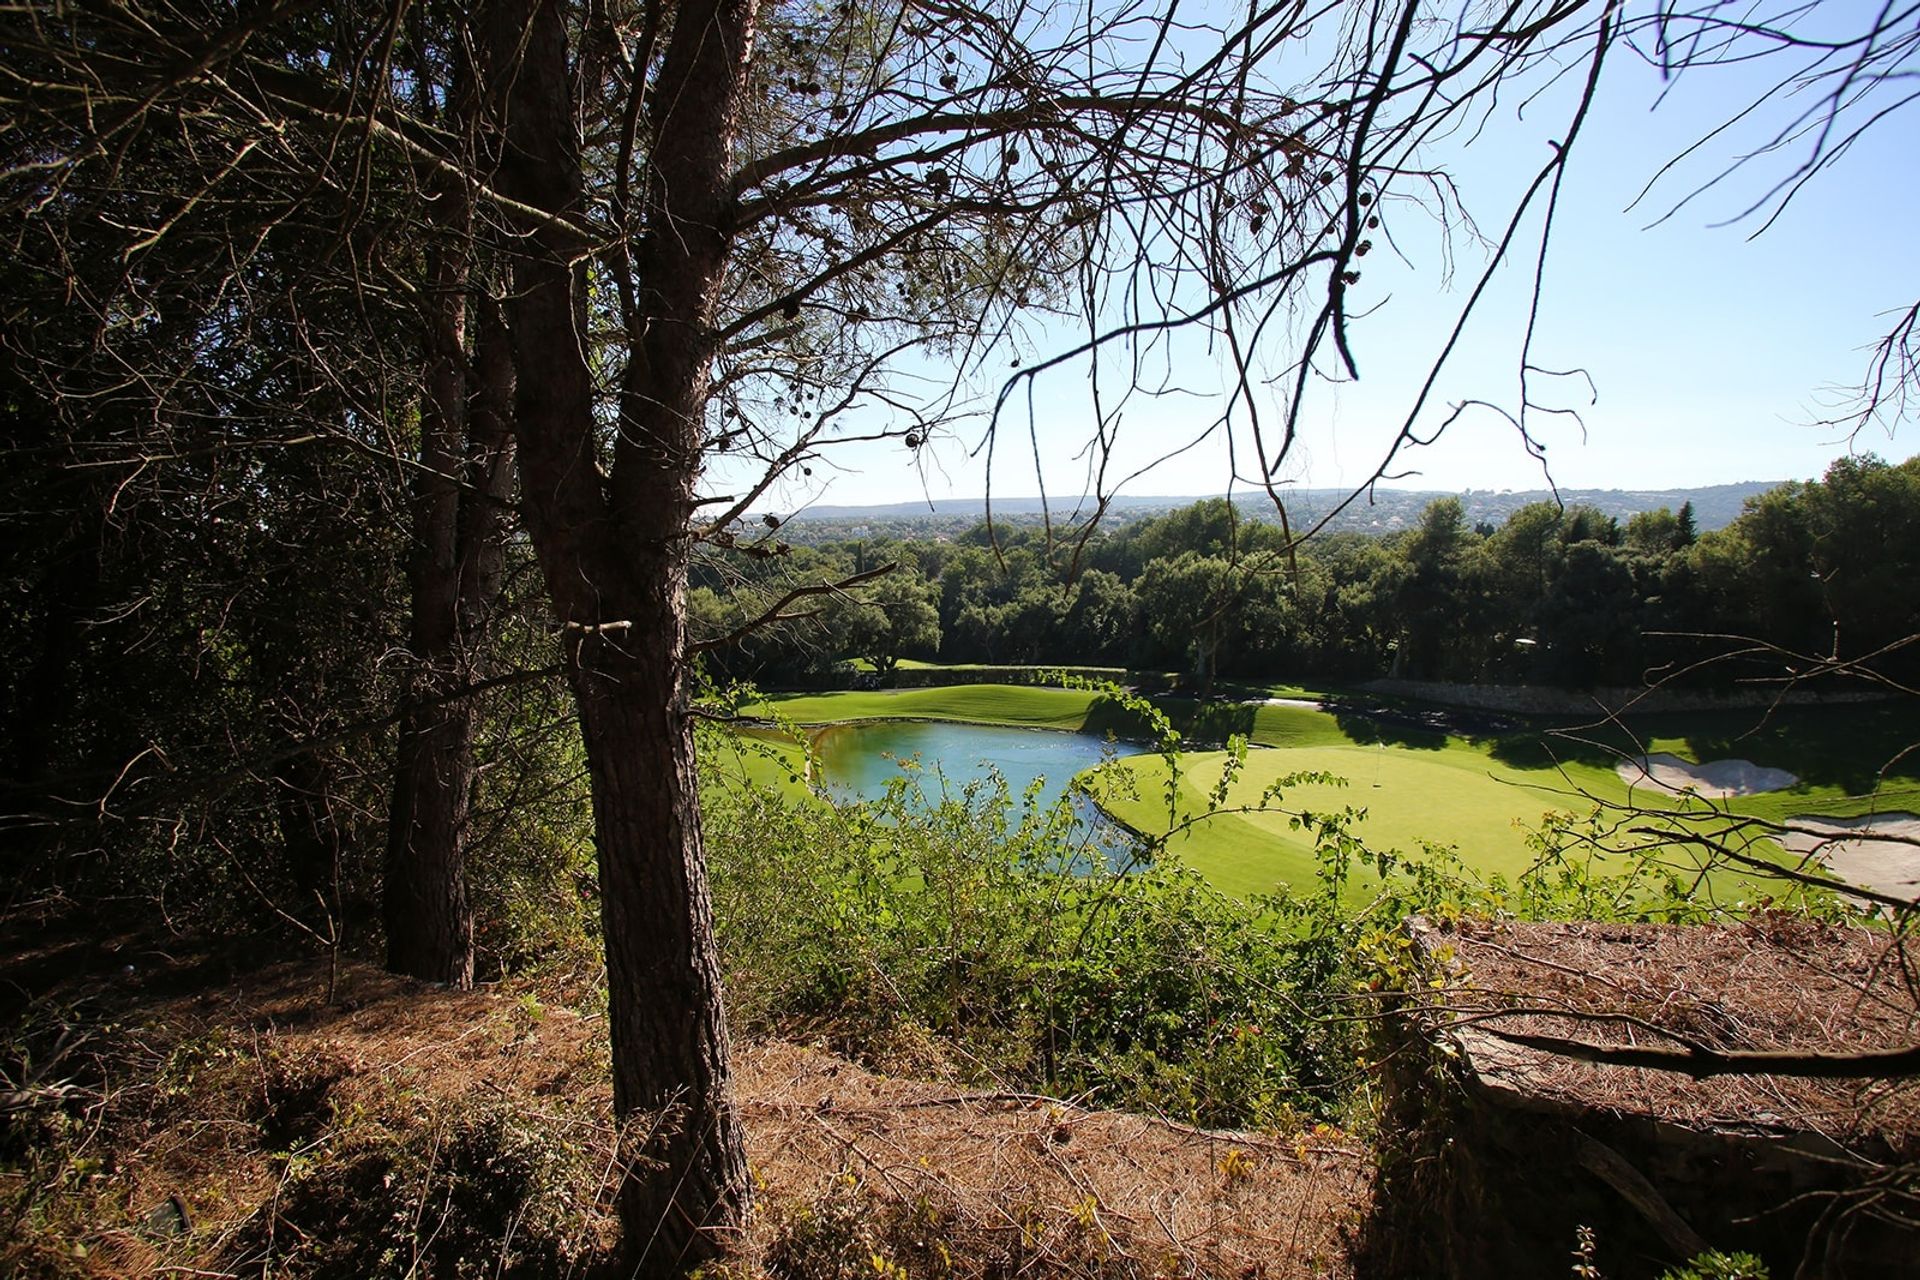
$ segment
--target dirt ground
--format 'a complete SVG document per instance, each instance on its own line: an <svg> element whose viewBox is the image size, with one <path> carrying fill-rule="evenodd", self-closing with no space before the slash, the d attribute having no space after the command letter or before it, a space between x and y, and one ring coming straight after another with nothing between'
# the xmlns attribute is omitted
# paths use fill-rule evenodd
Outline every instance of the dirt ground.
<svg viewBox="0 0 1920 1280"><path fill-rule="evenodd" d="M0 1207L28 1205L38 1236L0 1247L0 1274L224 1275L273 1222L304 1167L373 1134L398 1143L475 1100L547 1123L595 1169L611 1169L614 1146L603 1020L594 1011L597 974L542 978L462 994L409 983L360 964L343 968L334 1005L324 1004L325 965L299 961L248 974L125 939L12 949L0 963L0 1009L16 1028L63 1018L66 1049L26 1071L19 1056L0 1061L14 1084L42 1092L15 1107L43 1106L75 1119L82 1140L39 1193L25 1183L36 1164L0 1161ZM736 1046L736 1080L756 1189L756 1211L728 1269L758 1276L771 1253L790 1247L795 1222L816 1224L855 1199L863 1221L936 1222L952 1276L987 1275L1016 1258L1021 1275L1350 1276L1349 1239L1367 1204L1370 1160L1360 1142L1325 1127L1282 1136L1200 1131L1167 1121L946 1080L895 1078L803 1044L757 1039ZM294 1139L269 1134L259 1099L321 1090L305 1107L321 1127ZM602 1210L579 1275L612 1245L608 1187L585 1189Z"/></svg>
<svg viewBox="0 0 1920 1280"><path fill-rule="evenodd" d="M1086 1109L1062 1100L971 1090L881 1076L823 1052L789 1044L760 1042L741 1054L741 1088L755 1168L784 1195L818 1193L825 1179L854 1175L873 1179L899 1198L947 1203L979 1228L1019 1231L1023 1222L1051 1222L1155 1273L1279 1277L1347 1274L1344 1239L1366 1203L1366 1153L1350 1139L1326 1129L1281 1137L1197 1130L1152 1117Z"/></svg>

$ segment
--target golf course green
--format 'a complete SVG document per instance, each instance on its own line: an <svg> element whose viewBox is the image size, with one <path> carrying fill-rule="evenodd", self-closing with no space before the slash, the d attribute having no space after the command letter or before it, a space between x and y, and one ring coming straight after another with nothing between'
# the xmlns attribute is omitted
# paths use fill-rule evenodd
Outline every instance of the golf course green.
<svg viewBox="0 0 1920 1280"><path fill-rule="evenodd" d="M1033 686L966 685L902 690L770 696L744 712L805 726L877 719L923 719L1070 730L1115 739L1122 759L1082 783L1109 814L1150 837L1174 831L1168 849L1226 893L1245 895L1312 883L1315 838L1306 817L1351 808L1359 814L1351 829L1371 848L1418 855L1426 845L1452 846L1472 872L1513 878L1531 864L1530 835L1549 811L1589 812L1597 805L1640 804L1699 813L1777 819L1810 812L1847 815L1920 807L1920 759L1899 756L1914 728L1896 707L1860 706L1651 717L1569 730L1543 724L1474 735L1423 728L1410 718L1334 701L1323 707L1276 701L1198 703L1169 697L1155 703L1192 742L1239 733L1251 744L1236 778L1217 793L1230 754L1220 749L1181 749L1177 790L1169 806L1165 760L1144 741L1144 722L1096 692ZM1712 801L1632 790L1615 770L1623 757L1664 751L1698 763L1736 757L1787 770L1800 780L1784 790ZM798 788L804 761L792 739L774 763L745 752L750 774ZM1721 872L1715 882L1738 892L1738 874ZM1342 780L1284 781L1304 773Z"/></svg>
<svg viewBox="0 0 1920 1280"><path fill-rule="evenodd" d="M1176 799L1170 811L1166 795L1166 764L1158 757L1123 759L1116 770L1133 784L1124 792L1111 776L1097 784L1096 797L1107 811L1141 832L1158 833L1191 822L1168 847L1224 892L1239 895L1310 885L1315 872L1315 833L1303 817L1351 808L1362 815L1350 829L1370 847L1417 855L1425 843L1456 846L1465 864L1481 873L1516 877L1532 860L1526 838L1550 809L1586 811L1598 800L1624 800L1626 788L1612 772L1578 764L1564 771L1503 766L1480 744L1454 738L1438 749L1357 743L1250 751L1214 813L1210 800L1230 759L1225 752L1184 753ZM1310 781L1287 785L1282 780L1300 774L1328 774L1340 782Z"/></svg>

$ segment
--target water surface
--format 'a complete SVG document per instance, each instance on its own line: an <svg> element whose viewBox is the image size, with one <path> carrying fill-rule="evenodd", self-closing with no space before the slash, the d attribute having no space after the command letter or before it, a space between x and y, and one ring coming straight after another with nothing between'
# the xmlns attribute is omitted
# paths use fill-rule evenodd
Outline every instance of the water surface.
<svg viewBox="0 0 1920 1280"><path fill-rule="evenodd" d="M1043 780L1038 802L1046 806L1064 795L1073 776L1100 763L1110 748L1107 740L1080 733L943 722L879 721L822 727L813 738L828 791L840 800L876 799L902 771L902 763L917 759L922 788L930 799L938 799L942 782L954 794L996 768L1016 799L1037 779ZM1130 754L1138 748L1121 743L1118 754Z"/></svg>
<svg viewBox="0 0 1920 1280"><path fill-rule="evenodd" d="M1138 753L1138 744L1112 744L1105 739L1074 732L930 721L874 721L821 727L812 734L827 792L841 802L882 797L890 783L910 770L927 801L937 803L944 792L957 797L969 783L986 780L995 770L1003 777L1016 804L1037 781L1035 803L1044 809L1066 795L1075 819L1070 838L1100 852L1112 870L1133 868L1137 854L1134 839L1085 795L1068 792L1073 777L1112 756Z"/></svg>

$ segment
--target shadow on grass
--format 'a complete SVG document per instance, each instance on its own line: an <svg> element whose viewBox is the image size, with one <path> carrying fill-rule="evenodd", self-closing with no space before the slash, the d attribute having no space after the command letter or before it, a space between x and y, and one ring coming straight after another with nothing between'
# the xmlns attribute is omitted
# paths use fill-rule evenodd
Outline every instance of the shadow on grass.
<svg viewBox="0 0 1920 1280"><path fill-rule="evenodd" d="M1322 706L1334 715L1341 728L1353 741L1369 744L1377 742L1419 750L1442 750L1451 738L1498 739L1521 728L1521 722L1510 716L1479 710L1348 696L1327 697Z"/></svg>
<svg viewBox="0 0 1920 1280"><path fill-rule="evenodd" d="M1475 712L1435 707L1404 706L1351 697L1328 697L1319 706L1333 717L1338 730L1350 741L1362 745L1386 744L1414 750L1444 750L1450 737L1485 737L1514 729L1513 720ZM1196 699L1163 695L1152 700L1189 745L1219 745L1235 734L1254 737L1265 699ZM1108 698L1093 702L1081 727L1084 732L1141 738L1149 732L1144 718Z"/></svg>
<svg viewBox="0 0 1920 1280"><path fill-rule="evenodd" d="M1077 731L1098 736L1112 736L1123 740L1144 741L1150 736L1151 729L1146 719L1129 708L1109 697L1097 697L1090 704Z"/></svg>
<svg viewBox="0 0 1920 1280"><path fill-rule="evenodd" d="M1255 715L1260 703L1159 696L1152 699L1153 705L1164 714L1186 743L1193 745L1222 744L1233 734L1251 734L1255 724ZM1099 735L1112 734L1121 738L1144 740L1151 736L1151 728L1145 717L1111 698L1100 697L1090 705L1081 727L1082 732Z"/></svg>
<svg viewBox="0 0 1920 1280"><path fill-rule="evenodd" d="M1388 706L1340 700L1325 704L1342 732L1355 743L1366 745L1379 744L1416 750L1443 750L1450 735L1446 719L1451 713L1435 711L1441 719L1428 720L1426 713Z"/></svg>
<svg viewBox="0 0 1920 1280"><path fill-rule="evenodd" d="M1664 714L1582 724L1568 723L1502 737L1491 750L1495 760L1518 768L1538 768L1572 760L1608 769L1657 741L1669 749L1677 738L1681 752L1699 763L1738 758L1791 772L1807 784L1860 796L1892 783L1908 785L1920 780L1920 751L1909 751L1920 742L1920 719L1908 703L1877 704Z"/></svg>

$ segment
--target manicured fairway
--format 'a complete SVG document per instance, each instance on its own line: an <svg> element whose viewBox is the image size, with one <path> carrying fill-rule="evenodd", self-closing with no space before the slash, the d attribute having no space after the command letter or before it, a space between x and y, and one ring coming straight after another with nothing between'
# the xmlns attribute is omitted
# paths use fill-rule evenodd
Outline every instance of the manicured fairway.
<svg viewBox="0 0 1920 1280"><path fill-rule="evenodd" d="M1455 738L1434 750L1352 743L1249 752L1243 771L1227 793L1226 807L1255 804L1278 779L1298 773L1326 773L1346 780L1345 786L1314 782L1285 787L1268 812L1208 816L1171 844L1172 850L1226 893L1242 894L1311 886L1315 869L1313 832L1293 822L1302 813L1364 810L1366 816L1351 829L1371 847L1418 854L1424 841L1457 847L1466 863L1480 872L1516 876L1530 864L1525 827L1538 825L1542 813L1556 809L1588 810L1596 799L1624 800L1626 787L1607 771L1576 765L1566 771L1514 768L1496 763L1485 748ZM1156 757L1122 762L1136 780L1137 798L1123 798L1109 785L1101 799L1111 811L1137 829L1153 832L1169 829L1164 764ZM1182 818L1204 814L1227 757L1215 752L1185 755L1177 808Z"/></svg>
<svg viewBox="0 0 1920 1280"><path fill-rule="evenodd" d="M746 714L775 714L799 724L820 724L863 719L916 718L1082 730L1093 727L1090 713L1097 696L1083 691L1030 686L966 685L915 689L770 696L761 704L743 709Z"/></svg>
<svg viewBox="0 0 1920 1280"><path fill-rule="evenodd" d="M865 719L914 718L1061 729L1138 739L1145 726L1097 693L1048 687L981 684L898 690L774 695L741 710L748 715L775 715L798 724L823 724ZM1353 741L1337 717L1313 708L1274 703L1213 703L1200 710L1196 727L1196 703L1172 697L1155 701L1187 735L1220 742L1231 732L1243 733L1256 743L1273 746L1335 745Z"/></svg>

